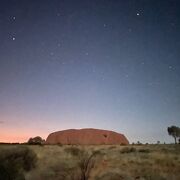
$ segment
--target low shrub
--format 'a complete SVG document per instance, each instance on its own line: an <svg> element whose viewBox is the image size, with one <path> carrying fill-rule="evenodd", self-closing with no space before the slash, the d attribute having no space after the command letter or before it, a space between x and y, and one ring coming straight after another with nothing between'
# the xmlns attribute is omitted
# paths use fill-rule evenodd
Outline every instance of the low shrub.
<svg viewBox="0 0 180 180"><path fill-rule="evenodd" d="M150 153L150 150L148 149L139 149L139 151L137 152L144 153Z"/></svg>
<svg viewBox="0 0 180 180"><path fill-rule="evenodd" d="M101 155L101 153L98 149L97 151L93 151L90 153L86 152L88 151L83 151L81 152L81 156L79 157L79 161L78 166L80 170L80 180L88 180L90 176L90 174L95 165L95 164L97 160L97 156Z"/></svg>
<svg viewBox="0 0 180 180"><path fill-rule="evenodd" d="M119 152L124 153L131 153L136 152L136 148L132 147L131 148L127 147L124 148L120 150L122 151Z"/></svg>
<svg viewBox="0 0 180 180"><path fill-rule="evenodd" d="M33 168L35 167L37 161L37 157L35 153L30 149L25 147L15 147L17 148L2 150L0 153L0 180L23 180L25 179L24 174L25 171L29 171Z"/></svg>
<svg viewBox="0 0 180 180"><path fill-rule="evenodd" d="M122 146L127 146L127 144L123 143L119 144Z"/></svg>
<svg viewBox="0 0 180 180"><path fill-rule="evenodd" d="M74 156L79 156L82 152L83 151L76 147L68 147L63 150L67 153L69 153Z"/></svg>

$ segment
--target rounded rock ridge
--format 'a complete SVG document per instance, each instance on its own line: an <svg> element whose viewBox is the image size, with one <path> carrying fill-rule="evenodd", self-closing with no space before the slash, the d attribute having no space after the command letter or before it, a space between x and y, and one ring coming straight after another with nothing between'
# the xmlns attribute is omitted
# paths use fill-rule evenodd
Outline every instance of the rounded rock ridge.
<svg viewBox="0 0 180 180"><path fill-rule="evenodd" d="M46 144L53 144L72 145L118 145L122 144L125 145L129 144L129 142L126 137L122 134L113 131L107 130L96 129L90 128L87 128L83 129L70 129L54 132L48 135L47 139L46 140Z"/></svg>

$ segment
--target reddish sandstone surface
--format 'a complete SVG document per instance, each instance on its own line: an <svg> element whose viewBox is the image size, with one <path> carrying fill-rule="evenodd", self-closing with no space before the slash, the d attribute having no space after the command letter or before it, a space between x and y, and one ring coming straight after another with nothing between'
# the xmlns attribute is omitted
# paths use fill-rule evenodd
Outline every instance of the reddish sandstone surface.
<svg viewBox="0 0 180 180"><path fill-rule="evenodd" d="M87 145L100 145L105 144L109 145L116 144L129 144L129 143L126 137L122 134L115 132L107 130L93 129L70 129L66 130L56 132L50 133L46 140L46 144L60 144Z"/></svg>

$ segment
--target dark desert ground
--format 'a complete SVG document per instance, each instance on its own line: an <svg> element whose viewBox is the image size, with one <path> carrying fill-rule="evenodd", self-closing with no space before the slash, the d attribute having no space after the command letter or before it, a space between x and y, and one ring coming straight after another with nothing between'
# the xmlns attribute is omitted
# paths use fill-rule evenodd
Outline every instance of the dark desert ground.
<svg viewBox="0 0 180 180"><path fill-rule="evenodd" d="M21 154L19 158L23 155L26 148L28 148L35 153L35 157L30 154L27 159L30 159L26 163L30 165L30 170L21 170L18 174L13 163L15 163L17 168L21 168L21 160L16 159L9 162L13 164L13 168L11 167L7 168L11 177L7 179L8 180L13 179L42 180L88 180L133 180L137 179L144 180L180 180L180 146L171 144L171 145L158 144L154 145L128 145L124 146L120 145L86 145L82 146L78 145L62 145L57 145L8 145L0 145L0 152L1 158L0 167L2 166L2 152L7 154L10 150L17 157L19 152ZM0 177L1 180L5 180L7 178L1 174ZM0 168L0 172L2 173L2 169Z"/></svg>

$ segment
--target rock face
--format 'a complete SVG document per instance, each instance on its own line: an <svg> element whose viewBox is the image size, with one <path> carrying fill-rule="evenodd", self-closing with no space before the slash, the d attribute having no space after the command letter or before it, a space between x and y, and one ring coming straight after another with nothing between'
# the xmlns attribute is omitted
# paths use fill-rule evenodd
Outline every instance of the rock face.
<svg viewBox="0 0 180 180"><path fill-rule="evenodd" d="M129 144L129 143L126 137L122 134L117 133L112 131L107 130L93 129L67 129L69 130L65 130L56 132L49 134L49 135L46 140L46 144L61 144L80 145L100 145L105 144L109 145L116 144Z"/></svg>

